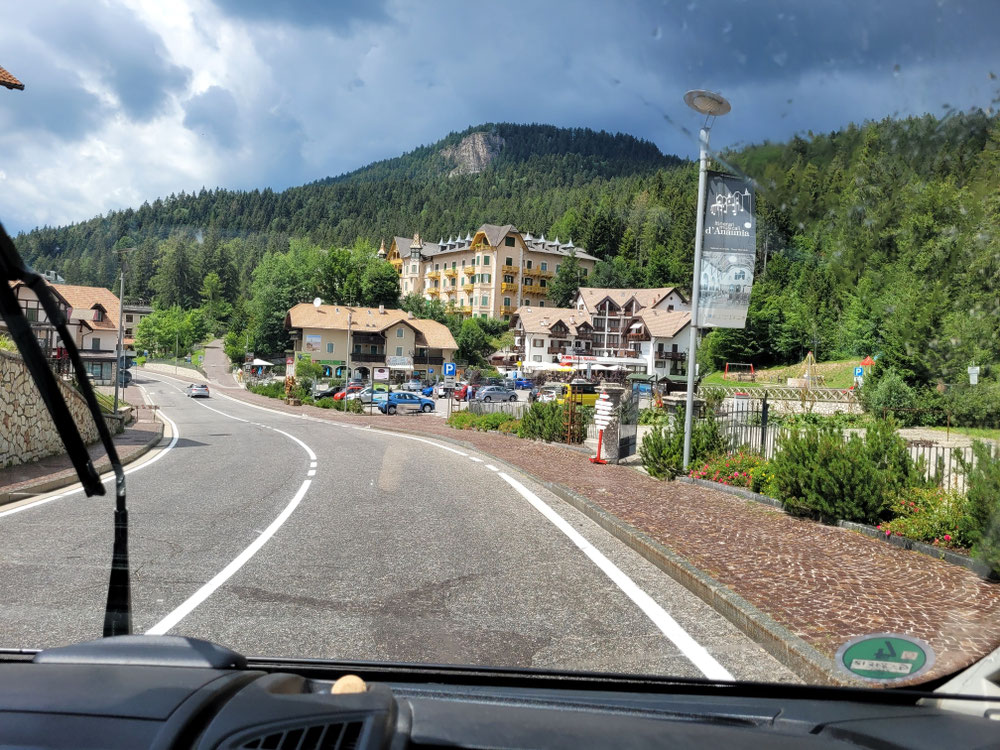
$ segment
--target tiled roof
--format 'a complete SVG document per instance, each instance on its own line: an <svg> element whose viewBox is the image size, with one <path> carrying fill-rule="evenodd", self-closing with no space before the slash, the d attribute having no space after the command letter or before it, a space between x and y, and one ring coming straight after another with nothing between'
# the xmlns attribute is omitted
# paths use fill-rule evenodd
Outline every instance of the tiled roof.
<svg viewBox="0 0 1000 750"><path fill-rule="evenodd" d="M643 309L636 317L644 323L651 336L661 338L673 338L689 324L691 319L691 313L687 311L670 311Z"/></svg>
<svg viewBox="0 0 1000 750"><path fill-rule="evenodd" d="M89 326L95 330L108 330L117 331L119 314L119 299L107 288L61 284L50 284L52 288L58 291L71 307L71 319L86 320ZM96 304L100 304L104 309L106 313L103 320L97 321L92 319L93 314L91 310Z"/></svg>
<svg viewBox="0 0 1000 750"><path fill-rule="evenodd" d="M14 89L23 90L25 85L0 65L0 86L3 86L9 89Z"/></svg>
<svg viewBox="0 0 1000 750"><path fill-rule="evenodd" d="M625 289L581 287L579 293L587 310L593 311L601 301L607 297L620 307L624 306L633 296L641 308L651 308L672 292L676 291L675 287L635 289Z"/></svg>
<svg viewBox="0 0 1000 750"><path fill-rule="evenodd" d="M535 252L549 253L566 257L573 253L580 259L597 261L596 257L587 253L583 248L576 247L571 243L541 242L539 238L526 239L528 235L521 234L514 225L497 225L483 224L475 233L483 232L491 247L501 247L503 238L509 233L513 232L521 235L528 249ZM451 241L444 240L444 244L437 243L421 242L422 248L421 253L426 258L448 253L468 251L472 245L469 236ZM407 259L412 238L395 236L393 239L398 252L402 258Z"/></svg>
<svg viewBox="0 0 1000 750"><path fill-rule="evenodd" d="M457 345L448 327L432 320L410 318L408 312L397 309L386 309L382 312L378 308L362 307L349 307L341 305L321 305L318 309L312 303L300 303L287 312L285 324L285 328L314 328L332 330L348 330L348 312L350 312L351 332L380 332L393 325L402 322L412 327L417 333L417 343L432 348L457 349Z"/></svg>
<svg viewBox="0 0 1000 750"><path fill-rule="evenodd" d="M511 317L511 326L516 327L519 321L524 331L529 334L540 333L548 333L553 325L560 321L564 323L571 333L577 333L579 327L584 325L591 326L591 317L587 312L569 308L563 308L528 306L520 306Z"/></svg>

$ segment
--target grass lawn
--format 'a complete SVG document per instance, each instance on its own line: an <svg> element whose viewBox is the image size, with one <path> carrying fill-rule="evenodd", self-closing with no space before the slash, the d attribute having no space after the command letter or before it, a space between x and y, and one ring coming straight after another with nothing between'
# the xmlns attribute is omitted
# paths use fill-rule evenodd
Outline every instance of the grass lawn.
<svg viewBox="0 0 1000 750"><path fill-rule="evenodd" d="M722 371L713 372L705 377L702 381L702 385L717 385L738 386L750 388L763 387L770 385L787 385L787 378L800 376L803 367L802 363L793 365L763 369L755 371L756 380L752 382L748 381L726 380ZM853 359L817 363L816 370L824 379L824 387L830 388L847 389L854 383L853 371L859 360Z"/></svg>
<svg viewBox="0 0 1000 750"><path fill-rule="evenodd" d="M1000 429L967 427L952 427L949 429L953 432L969 436L975 438L982 438L1000 441ZM945 432L949 428L942 426L928 428L937 431Z"/></svg>

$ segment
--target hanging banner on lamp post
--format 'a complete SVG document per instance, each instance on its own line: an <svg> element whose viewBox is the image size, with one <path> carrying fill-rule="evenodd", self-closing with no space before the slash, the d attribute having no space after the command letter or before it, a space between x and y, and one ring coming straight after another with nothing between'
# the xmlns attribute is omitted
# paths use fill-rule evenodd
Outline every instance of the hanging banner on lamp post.
<svg viewBox="0 0 1000 750"><path fill-rule="evenodd" d="M755 195L752 183L737 176L708 171L697 323L699 327L738 328L745 327L755 264L756 243Z"/></svg>

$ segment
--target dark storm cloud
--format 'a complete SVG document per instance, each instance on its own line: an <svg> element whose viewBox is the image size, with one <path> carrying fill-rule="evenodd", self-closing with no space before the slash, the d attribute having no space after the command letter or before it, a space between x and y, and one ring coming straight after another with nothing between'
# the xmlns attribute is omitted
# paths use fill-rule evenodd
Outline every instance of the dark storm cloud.
<svg viewBox="0 0 1000 750"><path fill-rule="evenodd" d="M280 24L285 23L301 27L321 26L336 30L346 29L359 21L386 21L385 0L214 0L215 5L226 15L252 21L267 21Z"/></svg>
<svg viewBox="0 0 1000 750"><path fill-rule="evenodd" d="M213 86L204 92L191 98L183 104L185 115L183 122L184 126L194 132L209 138L217 145L224 148L235 148L238 144L238 105L230 92L218 86Z"/></svg>
<svg viewBox="0 0 1000 750"><path fill-rule="evenodd" d="M110 86L130 119L147 121L159 112L169 93L184 88L190 76L190 71L170 63L160 37L141 22L130 9L120 6L106 6L96 12L87 4L70 3L63 6L58 12L48 13L39 21L36 34L78 64L82 74L93 76Z"/></svg>

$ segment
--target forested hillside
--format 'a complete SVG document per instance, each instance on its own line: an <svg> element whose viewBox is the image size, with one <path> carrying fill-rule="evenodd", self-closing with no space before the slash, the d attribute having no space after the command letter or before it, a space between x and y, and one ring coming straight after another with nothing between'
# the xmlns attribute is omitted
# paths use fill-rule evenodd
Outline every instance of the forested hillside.
<svg viewBox="0 0 1000 750"><path fill-rule="evenodd" d="M476 127L410 153L348 174L278 193L215 191L176 196L65 228L38 230L16 238L20 249L39 270L58 270L72 283L110 284L118 266L113 247L134 245L127 283L130 294L182 306L198 305L203 278L218 273L221 298L234 306L232 326L256 336L256 348L280 347L281 329L275 317L264 325L265 307L321 295L333 302L352 289L353 299L386 298L383 270L369 260L380 238L417 232L430 239L470 231L483 222L512 223L525 230L572 240L603 259L589 283L599 286L690 285L697 178L695 164L664 156L651 144L626 136L547 127L499 124ZM734 361L764 364L795 362L813 349L821 359L880 354L912 383L959 382L971 362L985 367L984 378L1000 358L1000 128L996 117L979 112L869 123L828 134L797 137L785 144L764 143L722 154L715 167L746 173L758 183L758 268L746 330L712 332L702 349L706 365ZM456 147L471 133L485 133L500 147L479 173L454 175ZM348 284L344 252L323 255L325 249L347 247L367 258ZM279 294L267 279L276 268L283 268ZM295 262L308 247L309 263ZM326 256L328 268L314 269Z"/></svg>

